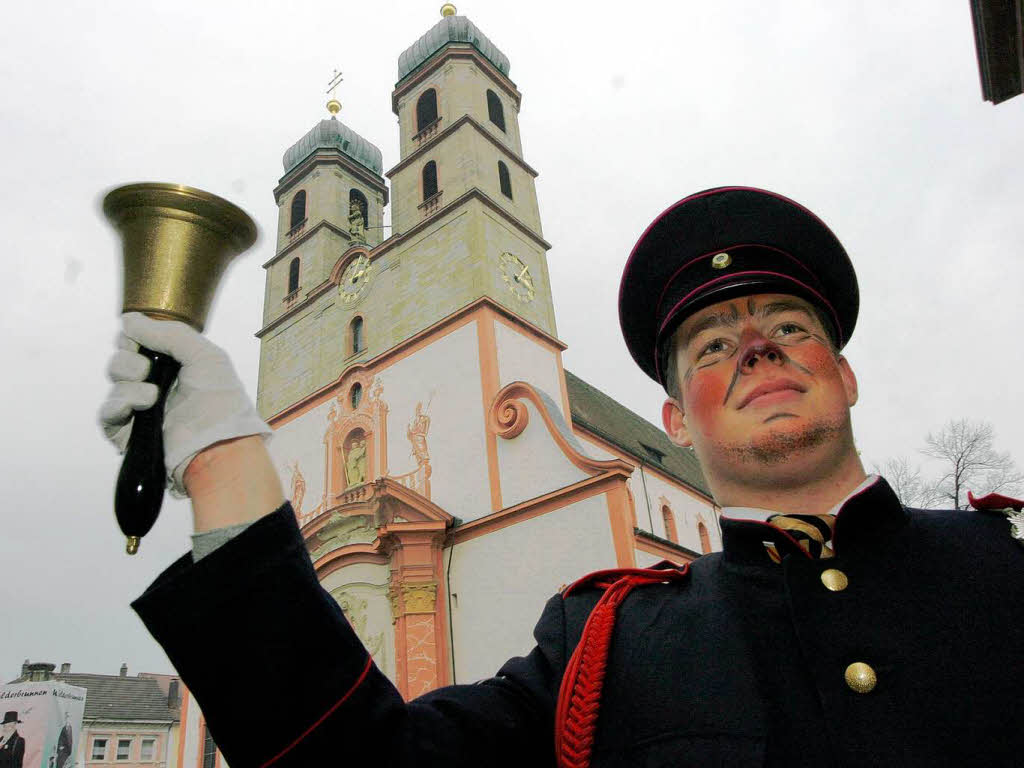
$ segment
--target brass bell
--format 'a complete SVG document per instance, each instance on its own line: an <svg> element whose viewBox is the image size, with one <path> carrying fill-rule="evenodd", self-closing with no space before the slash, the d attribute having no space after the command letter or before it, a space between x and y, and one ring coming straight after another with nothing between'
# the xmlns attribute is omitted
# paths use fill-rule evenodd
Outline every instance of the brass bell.
<svg viewBox="0 0 1024 768"><path fill-rule="evenodd" d="M104 214L123 239L123 293L122 312L141 312L158 319L180 320L202 332L219 282L231 260L256 242L258 231L252 219L237 206L208 192L181 185L161 183L142 183L118 187L105 195L102 205ZM147 381L157 384L161 393L152 409L135 413L131 433L115 491L115 514L127 541L127 553L136 554L141 537L149 532L159 513L166 482L162 436L163 412L168 390L181 366L167 355L143 348L139 350L152 361Z"/></svg>

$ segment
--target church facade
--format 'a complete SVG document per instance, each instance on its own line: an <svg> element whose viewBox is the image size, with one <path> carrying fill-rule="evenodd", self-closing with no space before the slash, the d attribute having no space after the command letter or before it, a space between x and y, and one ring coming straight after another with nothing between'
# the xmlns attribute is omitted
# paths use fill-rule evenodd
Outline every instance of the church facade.
<svg viewBox="0 0 1024 768"><path fill-rule="evenodd" d="M385 173L380 150L337 118L338 105L284 154L284 174L274 192L280 210L275 255L267 262L257 406L275 432L269 446L290 497L321 584L337 601L378 664L407 699L452 682L470 682L492 675L507 657L529 652L532 627L546 599L563 585L593 570L691 559L720 545L715 509L692 453L676 447L656 428L563 368L544 238L535 186L537 171L525 161L518 122L521 94L509 76L510 62L476 26L448 6L443 19L402 54L391 104L399 122L400 160ZM384 210L390 204L391 234L384 238Z"/></svg>

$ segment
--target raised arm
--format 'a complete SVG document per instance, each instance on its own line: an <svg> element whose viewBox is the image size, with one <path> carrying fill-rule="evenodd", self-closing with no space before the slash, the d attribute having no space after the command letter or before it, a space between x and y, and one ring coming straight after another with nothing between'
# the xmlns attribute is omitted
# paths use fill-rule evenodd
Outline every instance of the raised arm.
<svg viewBox="0 0 1024 768"><path fill-rule="evenodd" d="M408 703L373 663L337 604L320 585L262 438L270 431L258 417L223 351L185 325L132 316L125 320L125 335L109 369L116 385L100 413L106 433L120 448L126 443L133 409L151 405L156 394L143 382L148 362L134 351L135 342L167 353L183 363L178 385L168 398L164 434L169 484L174 492L191 496L197 534L245 524L249 526L200 561L186 554L165 571L133 605L197 699L217 744L232 767L263 766L361 765L370 760L387 766L542 766L554 764L553 728L555 701L565 662L564 620L561 596L551 599L535 632L538 645L528 656L511 660L489 681L437 690Z"/></svg>

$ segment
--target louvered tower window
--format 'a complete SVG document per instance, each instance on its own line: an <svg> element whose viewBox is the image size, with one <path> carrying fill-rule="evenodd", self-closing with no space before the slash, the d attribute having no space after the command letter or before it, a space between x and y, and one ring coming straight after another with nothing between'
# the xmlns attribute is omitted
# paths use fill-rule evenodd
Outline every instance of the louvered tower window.
<svg viewBox="0 0 1024 768"><path fill-rule="evenodd" d="M289 295L295 292L299 287L300 259L297 256L290 261L289 268L288 287L287 294Z"/></svg>
<svg viewBox="0 0 1024 768"><path fill-rule="evenodd" d="M497 94L491 90L487 90L487 97L488 112L490 121L496 125L504 132L506 129L503 112L503 106Z"/></svg>
<svg viewBox="0 0 1024 768"><path fill-rule="evenodd" d="M435 89L428 89L422 93L417 102L416 109L416 127L417 133L421 131L438 120L437 101L437 94Z"/></svg>
<svg viewBox="0 0 1024 768"><path fill-rule="evenodd" d="M430 160L424 167L422 172L423 198L425 200L430 198L437 194L438 190L437 171L436 163Z"/></svg>
<svg viewBox="0 0 1024 768"><path fill-rule="evenodd" d="M291 209L290 228L294 228L306 218L306 193L303 189L295 194L292 200Z"/></svg>
<svg viewBox="0 0 1024 768"><path fill-rule="evenodd" d="M510 176L508 168L503 161L498 161L498 170L500 189L503 194L511 200L513 197Z"/></svg>

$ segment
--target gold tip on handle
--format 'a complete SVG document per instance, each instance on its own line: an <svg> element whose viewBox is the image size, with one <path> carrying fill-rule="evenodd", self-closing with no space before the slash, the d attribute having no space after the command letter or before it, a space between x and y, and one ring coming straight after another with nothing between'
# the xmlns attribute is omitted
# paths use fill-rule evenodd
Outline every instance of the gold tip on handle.
<svg viewBox="0 0 1024 768"><path fill-rule="evenodd" d="M137 536L129 536L126 540L126 551L128 555L135 555L138 551L141 539Z"/></svg>

